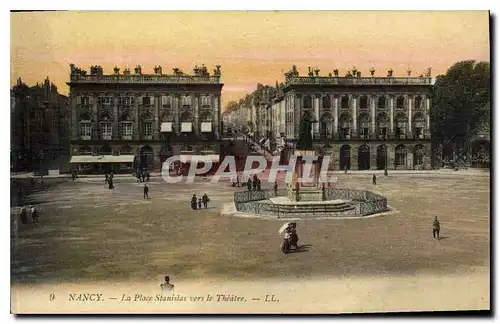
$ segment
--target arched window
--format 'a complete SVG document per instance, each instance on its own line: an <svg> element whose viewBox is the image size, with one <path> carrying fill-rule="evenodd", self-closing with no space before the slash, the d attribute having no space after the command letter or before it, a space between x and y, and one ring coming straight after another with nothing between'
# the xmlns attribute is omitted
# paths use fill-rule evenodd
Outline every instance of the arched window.
<svg viewBox="0 0 500 324"><path fill-rule="evenodd" d="M359 134L362 138L366 138L369 136L370 118L367 113L360 114L358 121Z"/></svg>
<svg viewBox="0 0 500 324"><path fill-rule="evenodd" d="M414 167L415 166L419 166L423 165L424 155L424 147L421 145L416 145L414 149L413 158Z"/></svg>
<svg viewBox="0 0 500 324"><path fill-rule="evenodd" d="M341 138L345 139L349 139L350 138L351 128L351 118L349 114L344 113L344 114L341 115L339 119L340 123L340 132Z"/></svg>
<svg viewBox="0 0 500 324"><path fill-rule="evenodd" d="M406 166L407 158L407 150L405 146L403 145L398 145L395 149L395 162L396 166Z"/></svg>
<svg viewBox="0 0 500 324"><path fill-rule="evenodd" d="M380 113L377 117L377 133L380 139L385 139L386 135L387 135L388 119L386 114L384 113Z"/></svg>
<svg viewBox="0 0 500 324"><path fill-rule="evenodd" d="M424 136L424 126L425 124L423 116L421 113L416 113L413 117L412 119L413 123L413 127L412 131L413 135L417 138L423 138Z"/></svg>
<svg viewBox="0 0 500 324"><path fill-rule="evenodd" d="M406 125L407 119L405 114L401 113L400 113L396 115L395 122L395 134L396 138L404 138L406 135Z"/></svg>
<svg viewBox="0 0 500 324"><path fill-rule="evenodd" d="M332 134L332 118L331 114L327 113L326 113L322 115L320 119L320 134L322 138L327 138L331 136Z"/></svg>
<svg viewBox="0 0 500 324"><path fill-rule="evenodd" d="M322 97L322 106L324 109L328 109L331 108L331 99L329 95L326 95Z"/></svg>

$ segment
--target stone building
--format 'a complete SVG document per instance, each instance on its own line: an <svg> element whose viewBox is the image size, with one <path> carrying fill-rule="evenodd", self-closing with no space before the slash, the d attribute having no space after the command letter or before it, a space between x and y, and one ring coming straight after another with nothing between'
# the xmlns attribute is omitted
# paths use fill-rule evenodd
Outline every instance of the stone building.
<svg viewBox="0 0 500 324"><path fill-rule="evenodd" d="M81 171L101 172L111 170L118 172L130 172L138 169L160 171L163 160L172 155L181 155L181 163L190 163L191 159L204 160L209 159L213 162L218 162L220 146L221 118L220 110L222 84L220 80L221 74L219 66L210 74L205 66L195 67L192 75L185 74L179 68L174 68L172 74L162 74L162 66L156 66L151 74L143 73L141 66L137 66L132 74L129 68L121 72L116 66L112 74L104 74L101 66L92 66L89 73L71 64L70 82L66 83L70 86L71 124L72 134L70 144L73 165Z"/></svg>
<svg viewBox="0 0 500 324"><path fill-rule="evenodd" d="M67 163L68 150L67 136L64 131L67 127L66 119L68 106L68 98L58 93L57 87L47 78L42 82L30 87L19 78L16 85L11 90L11 169L18 171L34 171L40 174L44 174L50 169L59 169Z"/></svg>
<svg viewBox="0 0 500 324"><path fill-rule="evenodd" d="M285 118L285 137L291 148L297 142L301 119L313 120L312 129L313 145L318 154L331 156L332 167L338 170L351 169L356 170L387 169L431 169L430 115L432 78L429 70L425 76L411 77L411 71L407 71L407 75L403 77L395 77L390 69L385 77L375 77L373 68L369 77L362 77L361 72L354 69L344 77L340 77L337 70L333 71L335 75L319 76L319 69L309 69L308 76L300 76L295 66L285 75L284 96L286 113ZM294 150L289 150L286 155L290 156Z"/></svg>
<svg viewBox="0 0 500 324"><path fill-rule="evenodd" d="M266 136L274 142L272 146L286 161L293 154L299 137L301 120L308 119L312 122L312 130L313 146L317 154L331 156L331 167L337 170L351 169L356 170L393 169L431 169L430 115L432 78L429 70L425 76L411 77L411 70L403 77L393 76L393 71L389 70L386 77L375 77L373 68L369 77L362 77L361 72L354 69L341 78L336 69L327 76L319 76L319 69L309 69L308 76L300 76L295 66L285 76L285 82L277 85L270 92L270 97L264 93L260 97L256 128L260 136Z"/></svg>

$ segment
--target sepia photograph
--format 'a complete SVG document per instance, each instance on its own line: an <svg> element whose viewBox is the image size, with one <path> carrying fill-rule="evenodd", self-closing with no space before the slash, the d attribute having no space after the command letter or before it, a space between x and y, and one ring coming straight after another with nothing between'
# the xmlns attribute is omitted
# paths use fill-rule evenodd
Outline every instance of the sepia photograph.
<svg viewBox="0 0 500 324"><path fill-rule="evenodd" d="M10 11L10 313L19 314L389 314L468 311L491 315L491 162L492 118L491 37L493 17L489 11L335 11L331 10L197 11L52 11Z"/></svg>

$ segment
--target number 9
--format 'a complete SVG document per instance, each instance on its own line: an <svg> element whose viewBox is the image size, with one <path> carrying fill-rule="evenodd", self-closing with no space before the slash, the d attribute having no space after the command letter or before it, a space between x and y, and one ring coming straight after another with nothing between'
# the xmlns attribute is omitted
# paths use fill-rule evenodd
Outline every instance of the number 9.
<svg viewBox="0 0 500 324"><path fill-rule="evenodd" d="M50 301L53 301L55 298L55 294L53 293L52 292L49 296Z"/></svg>

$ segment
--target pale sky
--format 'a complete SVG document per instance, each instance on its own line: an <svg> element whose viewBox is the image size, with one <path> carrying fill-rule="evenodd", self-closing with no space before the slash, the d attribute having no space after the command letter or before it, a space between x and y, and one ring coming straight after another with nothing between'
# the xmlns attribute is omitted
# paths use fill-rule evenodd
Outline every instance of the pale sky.
<svg viewBox="0 0 500 324"><path fill-rule="evenodd" d="M391 67L395 76L404 76L409 67L416 76L432 66L433 76L444 73L455 62L462 60L490 61L489 36L489 17L487 11L261 11L254 12L230 11L182 12L178 11L120 12L73 12L11 13L11 86L20 76L29 86L42 81L47 75L63 94L68 93L69 64L73 63L89 72L90 65L102 65L105 74L113 74L113 66L133 68L140 63L143 73L153 73L154 65L161 65L164 73L172 74L172 68L177 67L190 74L195 65L205 64L212 74L215 65L220 64L224 86L222 96L223 108L229 100L237 100L255 89L257 83L273 85L284 80L284 74L295 63L301 75L307 74L308 66L320 68L320 75L326 75L338 68L341 76L354 66L366 77L371 67L376 69L375 75L384 76Z"/></svg>

